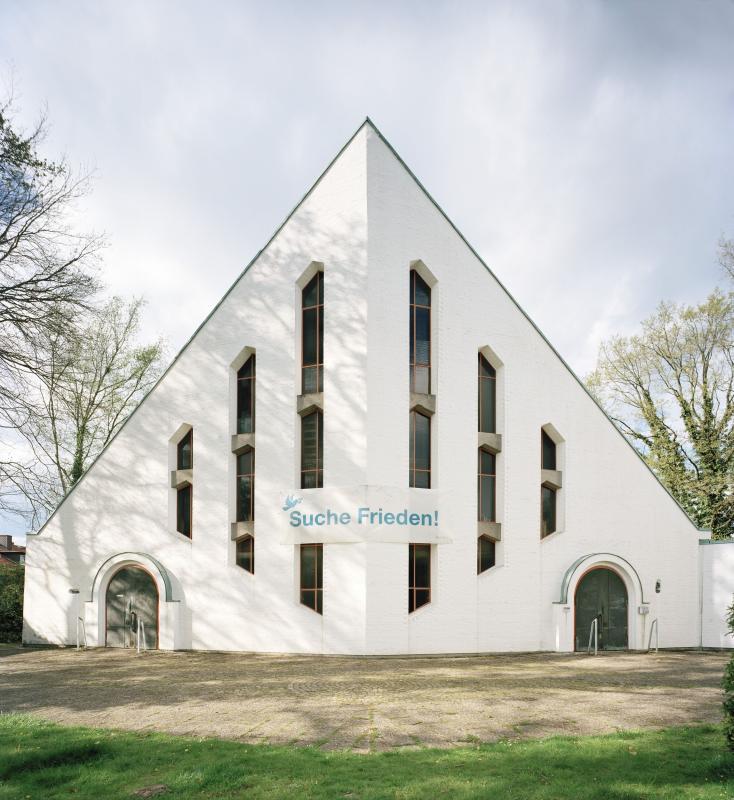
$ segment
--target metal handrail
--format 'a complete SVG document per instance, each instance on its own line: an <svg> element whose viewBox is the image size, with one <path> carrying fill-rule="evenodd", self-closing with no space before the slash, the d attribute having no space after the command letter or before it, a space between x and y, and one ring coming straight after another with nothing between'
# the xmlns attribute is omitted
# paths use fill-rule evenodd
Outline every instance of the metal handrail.
<svg viewBox="0 0 734 800"><path fill-rule="evenodd" d="M591 643L593 637L594 643L594 655L598 655L598 619L599 618L595 617L592 622L590 629L588 645L587 650L587 656L591 651Z"/></svg>
<svg viewBox="0 0 734 800"><path fill-rule="evenodd" d="M141 639L142 641L142 648L144 651L147 650L147 644L145 638L145 632L144 623L142 619L138 616L137 637L137 649L138 655L141 651Z"/></svg>
<svg viewBox="0 0 734 800"><path fill-rule="evenodd" d="M85 625L84 619L78 615L77 619L76 630L76 649L79 650L81 649L80 640L80 625L83 636L83 648L86 649L87 647L87 641Z"/></svg>
<svg viewBox="0 0 734 800"><path fill-rule="evenodd" d="M659 633L658 618L655 618L651 624L648 642L647 653L651 650L652 635L654 630L656 643L655 646L655 653L658 654L659 637Z"/></svg>

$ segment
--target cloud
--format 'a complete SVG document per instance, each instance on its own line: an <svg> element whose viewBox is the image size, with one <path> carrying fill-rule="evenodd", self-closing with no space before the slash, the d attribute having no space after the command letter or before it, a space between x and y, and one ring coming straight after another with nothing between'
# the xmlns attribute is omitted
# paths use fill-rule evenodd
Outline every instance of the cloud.
<svg viewBox="0 0 734 800"><path fill-rule="evenodd" d="M584 372L591 356L582 342L602 309L609 287L622 278L637 279L624 326L644 315L662 297L700 297L717 279L713 248L720 233L734 230L734 159L734 77L729 50L734 31L734 6L730 3L664 3L359 3L355 4L91 3L69 6L43 2L5 7L0 44L14 65L29 120L45 102L53 128L47 149L97 166L99 180L85 210L95 227L108 231L107 277L112 290L149 297L148 326L181 344L367 112L572 364Z"/></svg>
<svg viewBox="0 0 734 800"><path fill-rule="evenodd" d="M734 72L730 50L734 35L734 5L730 2L499 2L309 3L101 2L54 3L5 4L0 14L0 51L14 70L24 118L29 124L46 103L51 127L46 150L97 167L97 181L83 211L92 226L109 234L105 273L111 291L147 296L146 333L166 335L177 350L365 116L371 116L450 216L572 366L582 375L592 367L600 336L629 331L663 299L698 301L721 279L714 258L720 234L734 235Z"/></svg>

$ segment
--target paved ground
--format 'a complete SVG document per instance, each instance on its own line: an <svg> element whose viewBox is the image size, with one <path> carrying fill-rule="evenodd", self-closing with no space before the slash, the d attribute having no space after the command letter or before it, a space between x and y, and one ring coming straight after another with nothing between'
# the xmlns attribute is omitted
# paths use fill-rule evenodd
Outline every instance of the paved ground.
<svg viewBox="0 0 734 800"><path fill-rule="evenodd" d="M119 650L33 650L0 646L0 712L25 711L62 723L232 738L250 742L266 742L364 750L432 745L449 747L477 741L544 736L559 733L586 734L720 720L720 680L728 655L721 653L606 654L598 656L539 654L425 658L359 658L176 652L137 653Z"/></svg>

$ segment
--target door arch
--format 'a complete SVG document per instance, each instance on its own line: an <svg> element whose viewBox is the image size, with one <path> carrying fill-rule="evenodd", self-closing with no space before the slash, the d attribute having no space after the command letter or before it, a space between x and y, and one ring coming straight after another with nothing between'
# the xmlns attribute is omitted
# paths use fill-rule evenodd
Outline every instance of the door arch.
<svg viewBox="0 0 734 800"><path fill-rule="evenodd" d="M585 573L577 583L574 600L575 622L575 651L587 650L591 626L594 619L598 619L598 642L600 650L623 650L629 648L628 613L628 592L622 577L615 571L606 567L596 567Z"/></svg>
<svg viewBox="0 0 734 800"><path fill-rule="evenodd" d="M138 623L143 622L146 649L157 649L159 636L159 592L154 578L145 568L135 565L127 565L122 567L112 575L107 586L105 597L105 646L127 648L136 646Z"/></svg>

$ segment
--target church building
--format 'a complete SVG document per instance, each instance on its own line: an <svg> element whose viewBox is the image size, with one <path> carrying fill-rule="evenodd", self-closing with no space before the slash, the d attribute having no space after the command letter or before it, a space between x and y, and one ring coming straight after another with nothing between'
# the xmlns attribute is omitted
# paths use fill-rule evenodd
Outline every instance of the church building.
<svg viewBox="0 0 734 800"><path fill-rule="evenodd" d="M365 121L181 350L166 372L38 533L27 541L24 642L75 645L78 636L90 646L364 655L586 650L593 639L600 649L644 649L657 641L661 647L732 646L723 619L734 589L734 548L699 531L369 119Z"/></svg>

